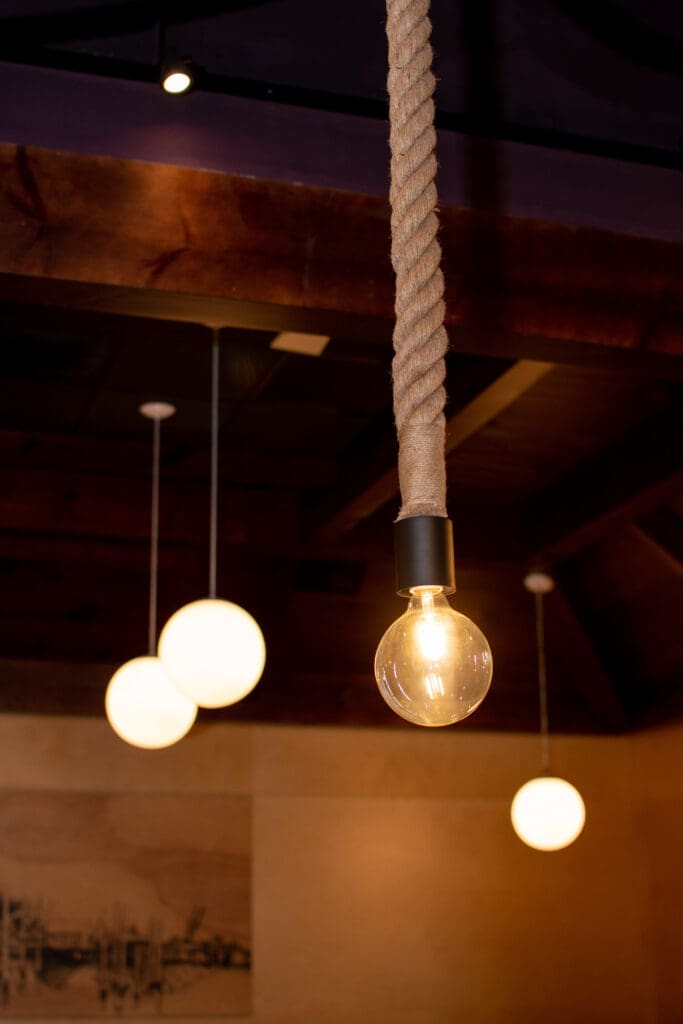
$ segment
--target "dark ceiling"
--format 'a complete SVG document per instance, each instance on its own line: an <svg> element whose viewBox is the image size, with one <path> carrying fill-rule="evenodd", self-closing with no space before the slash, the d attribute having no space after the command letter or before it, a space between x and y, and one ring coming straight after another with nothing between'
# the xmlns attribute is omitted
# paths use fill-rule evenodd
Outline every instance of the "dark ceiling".
<svg viewBox="0 0 683 1024"><path fill-rule="evenodd" d="M372 679L373 648L403 604L393 593L391 522L397 511L390 381L392 292L386 201L364 195L220 176L20 148L1 138L3 255L0 259L0 555L0 709L100 715L106 682L114 665L143 652L146 644L150 428L136 410L145 399L165 398L179 410L163 429L159 619L207 590L210 322L221 328L221 401L219 591L249 608L262 623L269 649L265 678L246 702L217 715L228 719L403 726L382 703ZM559 585L546 602L552 728L584 732L633 729L681 713L683 505L682 423L683 260L677 243L511 217L502 206L506 186L504 162L474 165L488 189L473 211L444 208L442 237L449 307L448 502L456 530L457 606L481 625L492 643L495 671L491 695L466 727L517 730L537 727L533 607L521 579L532 564L550 569ZM464 4L435 0L433 10L439 117L444 131L535 144L540 154L569 150L662 169L680 165L683 28L679 4L522 2ZM199 89L280 103L314 110L322 148L329 110L372 119L385 117L383 3L329 3L259 2L164 4L166 42L204 68ZM152 81L158 50L157 4L66 2L2 4L0 55L6 62L59 70L85 83L97 77ZM319 358L271 348L281 329L321 334L331 339ZM185 242L172 242L177 210Z"/></svg>
<svg viewBox="0 0 683 1024"><path fill-rule="evenodd" d="M683 31L680 3L668 0L646 4L641 0L596 0L589 4L547 0L483 0L477 3L432 0L432 14L439 125L494 137L517 139L673 166L681 166ZM273 101L386 118L384 8L382 0L319 3L314 0L202 0L192 5L128 0L124 2L18 2L2 4L0 55L7 60L146 81L156 81L159 59L168 52L191 57L199 69L201 89L234 95L259 96Z"/></svg>

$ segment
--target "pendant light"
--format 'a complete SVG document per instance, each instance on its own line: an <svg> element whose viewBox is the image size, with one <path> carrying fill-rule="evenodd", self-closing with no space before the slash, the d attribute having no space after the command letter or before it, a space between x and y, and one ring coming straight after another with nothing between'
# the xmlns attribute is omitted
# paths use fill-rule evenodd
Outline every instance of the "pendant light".
<svg viewBox="0 0 683 1024"><path fill-rule="evenodd" d="M543 605L543 596L553 590L554 583L551 577L543 573L533 572L524 577L524 586L535 596L537 655L540 711L541 775L528 781L517 792L511 805L511 818L514 831L523 842L536 850L553 851L567 847L580 835L585 822L585 805L580 793L571 783L550 773L549 761L548 720Z"/></svg>
<svg viewBox="0 0 683 1024"><path fill-rule="evenodd" d="M132 745L149 749L156 749L168 746L178 741L187 734L195 721L197 710L196 704L178 691L168 677L155 653L156 645L158 554L160 423L175 413L175 408L168 403L150 402L141 406L139 411L145 417L153 421L153 458L149 616L149 655L129 660L115 672L110 681L105 695L105 710L110 725L120 738Z"/></svg>
<svg viewBox="0 0 683 1024"><path fill-rule="evenodd" d="M258 682L264 669L266 652L263 635L254 618L237 604L216 598L218 470L218 424L219 340L218 331L214 329L212 351L210 550L210 570L209 597L189 603L173 614L161 632L158 651L163 666L177 689L202 707L213 708L234 704L246 696Z"/></svg>
<svg viewBox="0 0 683 1024"><path fill-rule="evenodd" d="M391 257L396 276L393 382L394 411L399 445L399 481L402 503L395 529L397 594L410 598L408 609L384 634L375 656L375 675L382 697L399 716L421 726L444 726L460 721L476 709L487 693L492 678L492 656L486 637L470 619L452 609L446 597L455 591L452 528L446 509L445 430L445 355L448 345L444 323L443 280L437 218L436 171L431 33L427 4L407 4L402 0L387 0L387 35L389 47L389 75L391 166Z"/></svg>

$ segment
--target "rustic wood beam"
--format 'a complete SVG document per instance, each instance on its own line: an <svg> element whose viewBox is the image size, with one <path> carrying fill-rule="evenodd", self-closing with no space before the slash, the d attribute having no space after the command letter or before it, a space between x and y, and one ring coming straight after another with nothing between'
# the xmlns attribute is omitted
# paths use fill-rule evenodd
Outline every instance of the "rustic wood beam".
<svg viewBox="0 0 683 1024"><path fill-rule="evenodd" d="M49 433L38 430L0 430L0 466L29 470L53 470L62 468L69 473L100 474L104 465L108 474L126 477L142 477L149 480L151 472L151 447L149 442L122 441L72 434ZM332 458L297 456L280 453L225 451L219 459L219 472L223 485L294 487L305 490L333 486L337 478L337 468ZM161 457L165 480L178 482L182 479L195 483L206 475L206 451L201 451L203 472L195 469L196 449L181 451L169 444ZM57 383L51 385L51 393L58 392L61 386Z"/></svg>
<svg viewBox="0 0 683 1024"><path fill-rule="evenodd" d="M39 469L3 468L4 489L0 494L0 561L51 565L94 565L103 573L127 569L147 574L149 553L149 480L122 474L107 479L81 470L67 474ZM309 560L386 563L391 571L393 551L389 517L365 522L339 541L327 543L302 539L298 525L298 512L291 493L277 490L257 495L231 488L221 489L221 521L220 548L229 562L237 548L261 552L277 560ZM167 478L162 481L160 571L191 575L199 563L203 572L208 548L206 486ZM495 563L513 553L518 524L489 510L462 506L457 516L458 566Z"/></svg>
<svg viewBox="0 0 683 1024"><path fill-rule="evenodd" d="M523 546L529 561L539 565L552 565L597 542L610 531L616 529L677 497L683 489L683 469L680 464L683 447L683 425L678 414L674 412L642 425L631 433L615 448L600 456L533 501L521 519L525 524Z"/></svg>
<svg viewBox="0 0 683 1024"><path fill-rule="evenodd" d="M356 313L340 308L316 308L139 288L55 280L0 271L0 303L12 306L20 316L22 308L32 311L41 306L49 311L62 309L121 317L122 326L131 319L142 318L185 324L242 328L255 331L291 331L324 335L358 341L369 347L390 347L394 323L393 309L387 308L380 313ZM470 296L470 324L457 321L453 312L447 312L449 346L452 352L512 360L551 361L562 364L595 366L660 378L683 379L683 346L680 341L683 330L675 329L658 350L572 341L571 337L526 333L493 322L483 326L476 324ZM500 303L499 293L478 296L477 305L482 310ZM457 291L450 300L451 305L458 303Z"/></svg>
<svg viewBox="0 0 683 1024"><path fill-rule="evenodd" d="M445 453L450 454L465 441L511 405L552 370L553 364L521 360L501 374L471 400L447 418ZM314 531L311 538L313 542L329 543L353 529L359 522L369 517L399 493L398 473L394 459L394 464L385 469L332 512ZM377 456L373 453L357 456L345 468L346 488L357 486L372 475L372 468ZM395 454L395 442L392 446L392 454Z"/></svg>
<svg viewBox="0 0 683 1024"><path fill-rule="evenodd" d="M639 518L636 525L643 532L650 542L658 548L663 556L670 561L674 570L679 573L683 571L683 522L676 513L665 507L654 510Z"/></svg>
<svg viewBox="0 0 683 1024"><path fill-rule="evenodd" d="M0 302L31 307L41 305L50 308L102 313L123 318L142 318L213 327L235 327L258 331L291 331L340 337L386 347L391 344L393 321L391 315L364 315L340 309L293 306L284 302L249 301L222 296L209 296L149 288L55 280L0 271ZM502 333L498 343L501 350L507 350L510 343Z"/></svg>
<svg viewBox="0 0 683 1024"><path fill-rule="evenodd" d="M628 727L629 721L619 694L600 661L587 632L568 595L560 578L555 589L547 600L546 629L548 645L561 652L563 661L567 660L566 651L571 650L574 669L580 664L581 671L572 670L571 679L590 713L601 728L614 732L624 732Z"/></svg>
<svg viewBox="0 0 683 1024"><path fill-rule="evenodd" d="M324 318L365 318L388 325L392 319L394 283L388 256L388 205L385 199L172 167L31 149L0 145L0 274L7 275L6 290L20 278L28 282L48 282L56 292L77 285L96 303L102 301L103 289L120 289L116 297L130 313L188 318L207 323L230 323L232 315L264 314L270 326L288 319L292 329L322 330ZM556 361L567 358L567 349L592 361L606 350L626 365L640 365L683 354L681 251L671 243L445 208L442 213L449 324L456 344L472 344L474 330L482 352L499 355L505 341L508 356ZM493 262L476 259L482 249L497 256Z"/></svg>
<svg viewBox="0 0 683 1024"><path fill-rule="evenodd" d="M3 531L54 533L72 537L115 538L125 540L149 540L149 481L140 477L113 476L36 470L5 469L3 473L3 487L0 493L0 521ZM253 541L262 547L276 509L279 535L271 541L274 547L298 536L298 511L292 491L273 489L266 504L259 490L227 488L222 490L219 506L221 510L221 542L227 544L247 544ZM161 531L165 543L208 543L208 498L206 484L167 480L162 483Z"/></svg>
<svg viewBox="0 0 683 1024"><path fill-rule="evenodd" d="M0 563L16 565L20 563L74 568L84 566L95 566L103 575L112 572L139 573L144 582L149 571L150 550L148 538L122 540L115 537L104 538L81 536L57 536L52 533L4 533L0 534ZM160 573L179 573L185 576L197 574L197 569L204 573L206 568L205 546L198 537L196 543L160 543Z"/></svg>

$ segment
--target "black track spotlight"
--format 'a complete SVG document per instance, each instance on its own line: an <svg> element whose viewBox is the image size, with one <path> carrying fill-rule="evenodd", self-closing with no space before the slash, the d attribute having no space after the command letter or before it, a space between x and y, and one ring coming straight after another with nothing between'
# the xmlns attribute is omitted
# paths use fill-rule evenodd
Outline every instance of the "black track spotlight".
<svg viewBox="0 0 683 1024"><path fill-rule="evenodd" d="M192 90L196 82L196 70L190 58L176 58L165 61L161 69L160 83L164 91L171 95L182 95Z"/></svg>

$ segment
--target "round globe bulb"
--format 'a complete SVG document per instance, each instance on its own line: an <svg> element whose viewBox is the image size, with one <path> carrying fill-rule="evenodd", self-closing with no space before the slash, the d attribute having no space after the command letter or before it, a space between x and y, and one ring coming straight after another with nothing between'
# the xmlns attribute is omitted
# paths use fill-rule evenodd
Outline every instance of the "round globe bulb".
<svg viewBox="0 0 683 1024"><path fill-rule="evenodd" d="M585 821L585 807L583 799L577 789L563 778L544 776L531 779L518 790L512 802L511 811L512 825L519 838L532 848L545 851L559 850L571 844L581 834Z"/></svg>
<svg viewBox="0 0 683 1024"><path fill-rule="evenodd" d="M479 706L488 691L492 675L492 656L487 640L477 626L465 616L452 609L440 587L420 587L412 592L407 611L389 627L380 642L375 659L375 675L381 694L387 703L398 715L415 724L432 727L449 725L464 719Z"/></svg>
<svg viewBox="0 0 683 1024"><path fill-rule="evenodd" d="M162 83L163 89L168 93L176 95L181 94L189 90L192 85L192 78L188 72L180 70L168 72L164 77Z"/></svg>
<svg viewBox="0 0 683 1024"><path fill-rule="evenodd" d="M120 738L132 745L148 749L162 748L177 742L187 734L195 721L197 710L196 704L179 692L168 678L158 658L145 655L128 661L115 672L110 681L106 692L105 703L106 714L110 724Z"/></svg>
<svg viewBox="0 0 683 1024"><path fill-rule="evenodd" d="M178 610L168 621L161 632L158 651L160 659L170 678L179 690L201 707L214 708L232 704L242 699L252 690L262 675L266 655L263 634L253 617L237 604L218 599L203 599L191 603Z"/></svg>

